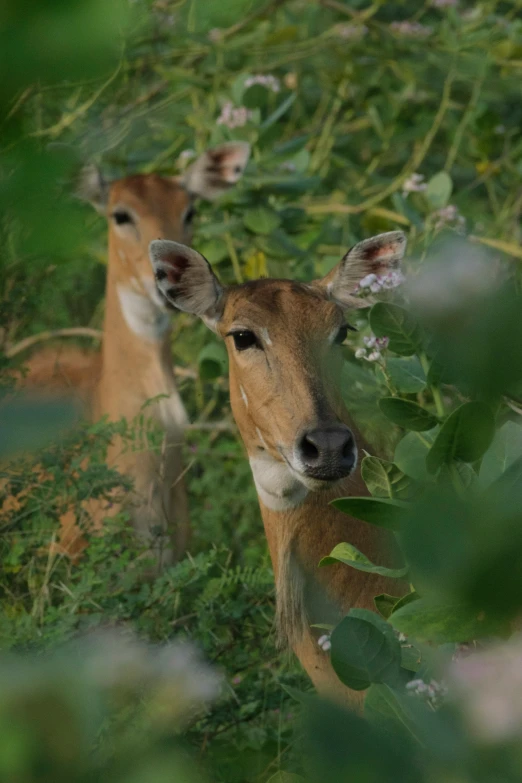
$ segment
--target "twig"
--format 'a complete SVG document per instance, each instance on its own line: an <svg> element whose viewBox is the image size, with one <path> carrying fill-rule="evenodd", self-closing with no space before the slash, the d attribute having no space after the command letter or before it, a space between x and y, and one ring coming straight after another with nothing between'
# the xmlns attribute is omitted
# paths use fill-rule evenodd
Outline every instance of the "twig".
<svg viewBox="0 0 522 783"><path fill-rule="evenodd" d="M62 337L77 336L89 337L93 339L101 340L103 335L101 330L85 327L72 327L42 332L24 339L13 346L8 347L5 351L6 358L11 358L26 350L41 341Z"/></svg>
<svg viewBox="0 0 522 783"><path fill-rule="evenodd" d="M186 430L191 431L213 431L222 432L226 431L233 432L236 428L232 422L224 421L219 421L215 422L197 422L187 425Z"/></svg>

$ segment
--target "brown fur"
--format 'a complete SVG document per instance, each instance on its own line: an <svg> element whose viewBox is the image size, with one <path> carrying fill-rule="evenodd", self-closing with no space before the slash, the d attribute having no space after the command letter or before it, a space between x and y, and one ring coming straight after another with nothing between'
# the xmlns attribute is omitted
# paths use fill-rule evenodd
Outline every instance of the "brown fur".
<svg viewBox="0 0 522 783"><path fill-rule="evenodd" d="M354 433L360 454L365 445L354 428L341 397L339 372L342 362L339 350L328 343L328 336L344 321L341 309L324 295L323 287L298 284L289 281L261 280L226 291L218 331L226 341L230 362L230 385L232 409L250 458L267 449L275 461L283 462L282 452L293 444L301 431L319 423L339 421L349 425ZM373 597L382 592L393 593L406 589L389 580L339 564L318 569L319 560L330 552L336 544L347 540L373 560L382 563L392 542L387 533L336 511L329 503L335 497L369 494L358 470L353 476L323 491L311 491L300 505L285 511L270 510L259 500L275 576L277 591L277 620L280 637L293 648L318 690L356 705L360 704L361 696L343 687L332 670L328 656L317 646L317 637L324 632L309 628L314 623L336 623L352 607L375 610ZM237 352L228 333L238 325L258 333L267 328L271 344L262 351Z"/></svg>
<svg viewBox="0 0 522 783"><path fill-rule="evenodd" d="M163 178L156 175L137 175L113 182L110 186L107 213L109 217L109 252L102 350L101 354L63 345L38 351L26 361L27 373L23 382L27 387L37 387L56 392L73 389L87 404L90 415L95 420L105 415L114 421L124 417L132 422L149 398L164 394L170 395L174 403L169 411L165 403L155 403L147 409L147 415L159 420L166 432L163 453L158 455L148 449L131 451L116 438L109 450L107 463L133 478L135 483L135 496L129 499L134 527L140 536L151 541L156 559L160 565L181 554L186 548L190 531L187 496L182 475L181 449L184 421L184 411L176 390L171 360L169 329L156 341L142 339L128 328L122 313L117 291L118 284L129 286L134 278L137 293L144 293L144 281L154 282L147 250L149 242L154 238L190 239L190 234L183 225L183 215L191 202L191 196L172 178ZM71 509L62 519L58 551L77 557L87 545ZM116 207L131 210L136 219L137 231L121 238L110 216ZM118 505L109 509L106 503L90 501L84 510L94 531L102 529L104 516L118 512ZM151 521L163 531L163 536L152 542Z"/></svg>

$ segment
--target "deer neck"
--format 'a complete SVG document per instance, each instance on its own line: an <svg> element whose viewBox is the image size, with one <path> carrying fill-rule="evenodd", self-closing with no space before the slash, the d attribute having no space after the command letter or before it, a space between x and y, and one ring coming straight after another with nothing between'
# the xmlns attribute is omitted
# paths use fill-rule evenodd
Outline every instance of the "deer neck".
<svg viewBox="0 0 522 783"><path fill-rule="evenodd" d="M162 306L154 287L153 280L139 274L137 270L142 266L137 259L128 257L111 234L109 242L109 255L102 354L102 370L98 399L99 415L108 414L111 419L134 418L149 399L162 395L162 399L151 405L149 411L167 431L179 432L186 424L186 413L176 388L170 351L171 317Z"/></svg>
<svg viewBox="0 0 522 783"><path fill-rule="evenodd" d="M351 607L374 609L373 598L380 592L394 592L388 581L356 570L342 564L318 568L319 561L341 542L351 543L371 559L379 561L391 542L381 530L350 517L335 509L330 503L334 498L369 494L358 470L354 475L327 491L295 493L287 496L286 507L280 508L258 489L258 497L276 582L277 606L277 625L280 642L298 648L313 623L327 623L336 624Z"/></svg>

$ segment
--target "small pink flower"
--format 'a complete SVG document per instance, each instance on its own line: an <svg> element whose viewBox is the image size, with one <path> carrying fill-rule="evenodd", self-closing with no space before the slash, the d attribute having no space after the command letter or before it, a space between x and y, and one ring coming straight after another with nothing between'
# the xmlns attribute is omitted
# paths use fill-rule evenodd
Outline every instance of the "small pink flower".
<svg viewBox="0 0 522 783"><path fill-rule="evenodd" d="M423 25L418 22L402 21L397 21L390 24L390 29L396 33L403 37L416 38L424 38L429 37L432 33L432 28L428 26Z"/></svg>

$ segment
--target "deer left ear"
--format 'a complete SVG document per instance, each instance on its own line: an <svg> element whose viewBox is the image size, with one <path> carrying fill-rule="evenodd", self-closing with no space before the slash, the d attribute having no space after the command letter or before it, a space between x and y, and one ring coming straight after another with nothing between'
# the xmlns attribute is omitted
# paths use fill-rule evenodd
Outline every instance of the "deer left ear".
<svg viewBox="0 0 522 783"><path fill-rule="evenodd" d="M221 195L237 183L243 174L250 156L251 148L247 142L229 142L208 150L189 167L182 177L182 183L189 192L208 200L213 200Z"/></svg>
<svg viewBox="0 0 522 783"><path fill-rule="evenodd" d="M149 254L154 272L157 289L169 304L180 310L199 316L212 328L218 320L219 304L223 291L207 260L197 251L177 242L166 240L153 240L149 246Z"/></svg>
<svg viewBox="0 0 522 783"><path fill-rule="evenodd" d="M328 297L334 300L343 307L368 307L368 300L357 298L354 294L361 280L371 274L381 277L394 270L398 270L405 253L407 241L405 234L401 231L393 231L378 235L360 242L350 249L337 266L324 278L316 283L326 290Z"/></svg>

